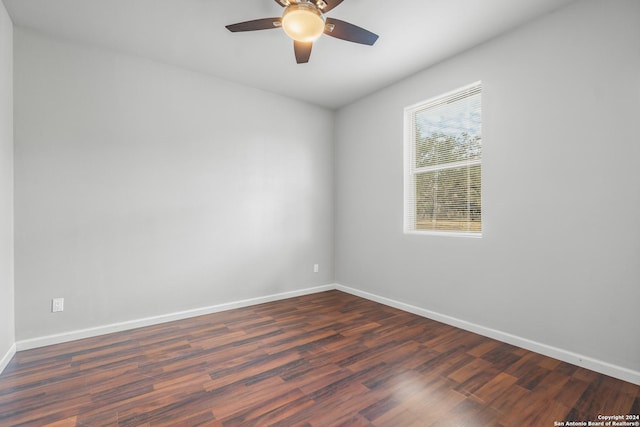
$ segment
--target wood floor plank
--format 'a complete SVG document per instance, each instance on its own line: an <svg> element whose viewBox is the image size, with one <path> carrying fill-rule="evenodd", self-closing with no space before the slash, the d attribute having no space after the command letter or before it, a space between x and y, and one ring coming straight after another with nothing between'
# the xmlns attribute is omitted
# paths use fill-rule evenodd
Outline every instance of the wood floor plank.
<svg viewBox="0 0 640 427"><path fill-rule="evenodd" d="M640 412L640 387L504 343L341 292L329 291L36 349L18 352L0 377L0 426L105 427L209 426L214 427L245 426L325 427L350 426L483 426L502 427L519 425L547 427L564 420L595 421L598 414L623 415Z"/></svg>

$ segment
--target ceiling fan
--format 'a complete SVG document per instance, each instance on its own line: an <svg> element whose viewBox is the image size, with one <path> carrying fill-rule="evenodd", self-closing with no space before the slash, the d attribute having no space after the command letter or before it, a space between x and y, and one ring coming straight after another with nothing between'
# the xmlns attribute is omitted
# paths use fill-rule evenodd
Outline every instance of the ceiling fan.
<svg viewBox="0 0 640 427"><path fill-rule="evenodd" d="M274 0L281 6L285 8L282 17L264 18L227 25L227 29L232 32L239 32L282 28L287 35L294 40L294 50L297 64L307 63L310 57L313 44L323 33L339 39L371 46L376 42L379 36L367 30L347 22L323 16L328 12L343 2L345 0Z"/></svg>

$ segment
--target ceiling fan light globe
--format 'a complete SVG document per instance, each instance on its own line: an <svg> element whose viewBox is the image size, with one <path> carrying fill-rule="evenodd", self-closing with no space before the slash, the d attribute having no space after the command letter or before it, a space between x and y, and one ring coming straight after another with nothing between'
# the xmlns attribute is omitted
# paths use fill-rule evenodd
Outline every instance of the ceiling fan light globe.
<svg viewBox="0 0 640 427"><path fill-rule="evenodd" d="M286 34L294 40L301 42L313 42L324 32L325 22L323 15L317 8L310 4L306 3L299 3L297 4L292 4L285 9L282 18L282 27Z"/></svg>

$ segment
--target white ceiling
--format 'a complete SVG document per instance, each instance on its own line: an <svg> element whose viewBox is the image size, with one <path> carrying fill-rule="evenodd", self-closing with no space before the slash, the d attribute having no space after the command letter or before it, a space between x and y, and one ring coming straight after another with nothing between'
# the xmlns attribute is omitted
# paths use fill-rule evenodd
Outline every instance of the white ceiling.
<svg viewBox="0 0 640 427"><path fill-rule="evenodd" d="M43 33L87 44L96 45L158 60L330 108L337 108L533 19L569 3L574 0L346 0L326 15L356 24L381 36L373 48L323 36L315 43L309 64L296 64L291 40L279 29L241 33L229 33L224 25L264 17L279 17L283 10L274 0L3 0L15 25L35 29Z"/></svg>

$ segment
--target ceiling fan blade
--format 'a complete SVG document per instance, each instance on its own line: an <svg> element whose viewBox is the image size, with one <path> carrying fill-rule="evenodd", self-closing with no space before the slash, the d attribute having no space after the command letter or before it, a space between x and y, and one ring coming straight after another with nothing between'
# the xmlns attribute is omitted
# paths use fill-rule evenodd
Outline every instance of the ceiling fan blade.
<svg viewBox="0 0 640 427"><path fill-rule="evenodd" d="M288 6L290 4L289 0L273 0L281 6L284 7Z"/></svg>
<svg viewBox="0 0 640 427"><path fill-rule="evenodd" d="M375 43L379 36L367 30L350 23L332 18L326 18L326 24L324 33L327 35L344 40L372 46Z"/></svg>
<svg viewBox="0 0 640 427"><path fill-rule="evenodd" d="M325 13L331 10L341 4L344 0L324 0L327 6L326 8L322 9L322 13Z"/></svg>
<svg viewBox="0 0 640 427"><path fill-rule="evenodd" d="M313 42L304 42L294 41L294 49L295 53L296 61L299 64L308 62L312 51Z"/></svg>
<svg viewBox="0 0 640 427"><path fill-rule="evenodd" d="M238 32L270 29L277 28L281 27L281 18L279 17L277 18L266 18L242 22L234 24L228 25L226 27L229 31L234 32Z"/></svg>

